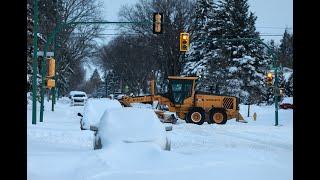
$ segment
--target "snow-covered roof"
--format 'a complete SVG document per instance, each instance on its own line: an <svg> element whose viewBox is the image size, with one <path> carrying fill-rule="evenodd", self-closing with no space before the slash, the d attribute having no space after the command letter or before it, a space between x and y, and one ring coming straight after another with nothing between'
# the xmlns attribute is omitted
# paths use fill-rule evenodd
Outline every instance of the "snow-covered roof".
<svg viewBox="0 0 320 180"><path fill-rule="evenodd" d="M84 112L83 117L84 128L89 129L90 127L90 125L97 126L99 123L101 117L105 111L105 110L115 108L122 108L122 107L119 101L115 100L111 100L107 98L102 98L98 99L89 99L86 104L84 108Z"/></svg>
<svg viewBox="0 0 320 180"><path fill-rule="evenodd" d="M68 94L73 95L78 94L82 94L86 95L86 93L82 91L72 91Z"/></svg>
<svg viewBox="0 0 320 180"><path fill-rule="evenodd" d="M111 143L115 143L127 141L156 141L159 137L160 139L165 136L165 132L163 126L152 109L137 108L131 107L126 107L124 108L118 108L110 109L106 110L102 117L100 121L99 128L99 134L101 138L102 144L107 145Z"/></svg>

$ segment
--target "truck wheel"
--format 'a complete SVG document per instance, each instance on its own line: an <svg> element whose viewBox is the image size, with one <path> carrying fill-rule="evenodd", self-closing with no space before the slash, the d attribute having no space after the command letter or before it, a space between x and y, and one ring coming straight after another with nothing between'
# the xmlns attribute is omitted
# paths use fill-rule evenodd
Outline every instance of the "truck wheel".
<svg viewBox="0 0 320 180"><path fill-rule="evenodd" d="M220 109L213 109L209 111L211 112L210 113L208 122L209 124L213 123L220 124L225 124L227 121L227 115L225 111L226 110Z"/></svg>
<svg viewBox="0 0 320 180"><path fill-rule="evenodd" d="M202 109L198 108L193 108L195 109L192 109L187 113L186 120L187 123L192 123L196 124L201 125L204 123L205 119L205 113Z"/></svg>

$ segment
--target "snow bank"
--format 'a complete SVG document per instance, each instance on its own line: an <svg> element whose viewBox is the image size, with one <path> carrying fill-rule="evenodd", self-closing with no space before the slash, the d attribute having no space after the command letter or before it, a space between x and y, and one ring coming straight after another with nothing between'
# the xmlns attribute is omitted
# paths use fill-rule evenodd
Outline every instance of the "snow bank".
<svg viewBox="0 0 320 180"><path fill-rule="evenodd" d="M165 179L172 180L182 179L187 180L199 179L248 180L293 180L293 109L283 110L279 108L279 126L274 126L274 106L250 106L250 117L246 117L248 105L240 105L240 111L248 123L240 123L230 119L225 125L209 124L205 123L201 126L190 124L180 120L173 127L173 131L166 132L172 143L171 151L162 151L157 144L143 143L116 143L108 148L99 150L92 150L93 131L80 131L79 126L79 117L75 114L84 110L83 106L72 107L67 104L57 102L54 113L51 109L51 102L45 101L45 107L44 122L35 125L31 124L32 118L32 109L27 109L27 169L28 179L37 180L68 180L72 179L93 180L104 180L108 179L117 180L161 180ZM126 111L119 114L126 119L118 117L111 122L117 124L124 124L128 127L124 131L133 131L134 123L145 125L144 131L153 131L149 127L151 122L140 123L141 115L138 117ZM255 111L258 119L253 120L252 116ZM128 134L130 132L122 132L119 136ZM287 102L293 98L285 98ZM112 126L114 128L125 128Z"/></svg>
<svg viewBox="0 0 320 180"><path fill-rule="evenodd" d="M114 143L116 144L120 142L134 142L141 141L156 142L162 147L163 144L165 144L165 130L162 124L157 117L153 110L149 109L138 108L126 107L127 108L115 109L110 109L106 110L102 117L100 121L98 134L101 138L101 140L103 147L107 147Z"/></svg>
<svg viewBox="0 0 320 180"><path fill-rule="evenodd" d="M293 97L285 97L281 103L288 103L293 104Z"/></svg>
<svg viewBox="0 0 320 180"><path fill-rule="evenodd" d="M101 117L106 109L121 108L123 108L122 107L119 101L115 100L111 100L107 98L101 98L99 99L88 99L88 100L84 108L83 119L83 125L85 129L89 129L91 124L95 126L98 125L99 122Z"/></svg>
<svg viewBox="0 0 320 180"><path fill-rule="evenodd" d="M64 104L70 104L70 99L67 97L62 97L58 99L58 102Z"/></svg>

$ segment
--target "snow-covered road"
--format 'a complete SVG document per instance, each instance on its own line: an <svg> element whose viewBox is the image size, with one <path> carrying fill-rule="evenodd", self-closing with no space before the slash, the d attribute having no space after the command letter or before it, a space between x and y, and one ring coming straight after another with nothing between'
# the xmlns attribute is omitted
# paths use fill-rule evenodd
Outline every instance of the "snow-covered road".
<svg viewBox="0 0 320 180"><path fill-rule="evenodd" d="M183 121L179 120L177 124L173 126L173 131L168 132L172 142L172 151L168 152L143 146L139 147L134 146L124 149L120 147L114 149L92 150L93 133L89 131L81 131L77 113L84 111L82 106L70 107L67 99L60 99L56 105L55 112L51 112L51 104L47 101L44 122L31 125L31 106L28 105L27 143L28 147L27 156L27 171L29 180L57 180L73 180L139 179L210 179L225 179L254 180L258 179L287 180L293 179L293 130L292 126L293 116L292 110L279 110L279 126L274 127L274 106L251 106L251 113L256 112L258 116L257 121L244 117L249 123L239 123L232 120L228 121L226 125L204 124L200 126L192 124L187 124ZM242 115L246 114L246 106L241 106Z"/></svg>

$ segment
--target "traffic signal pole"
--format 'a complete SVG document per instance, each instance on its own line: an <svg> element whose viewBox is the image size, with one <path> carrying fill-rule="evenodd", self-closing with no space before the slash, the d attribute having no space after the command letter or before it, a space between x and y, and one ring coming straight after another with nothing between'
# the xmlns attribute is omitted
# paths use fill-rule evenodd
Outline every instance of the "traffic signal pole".
<svg viewBox="0 0 320 180"><path fill-rule="evenodd" d="M280 96L279 92L278 81L278 71L277 73L278 69L277 66L275 64L273 65L275 68L275 78L274 89L275 93L274 94L275 110L275 126L278 126L278 114L279 100L279 96ZM276 63L275 61L274 63Z"/></svg>
<svg viewBox="0 0 320 180"><path fill-rule="evenodd" d="M56 100L56 84L54 88L53 86L51 90L52 94L52 105L51 110L54 111L54 107ZM54 77L53 78L55 81L56 83L56 66L54 69ZM54 45L54 53L56 53L56 40L55 38Z"/></svg>
<svg viewBox="0 0 320 180"><path fill-rule="evenodd" d="M34 49L33 54L33 65L32 84L32 124L36 124L36 117L37 99L36 101L37 95L37 70L38 64L37 60L38 42L37 34L38 32L38 0L34 0L34 30L33 45Z"/></svg>
<svg viewBox="0 0 320 180"><path fill-rule="evenodd" d="M45 84L46 80L46 71L47 61L46 57L47 55L47 51L49 46L53 40L55 36L65 24L63 23L61 23L57 25L54 30L50 35L45 45L44 52L44 53L41 70L42 74L41 91L41 97L40 114L40 122L43 122L44 104L44 96L46 88Z"/></svg>

